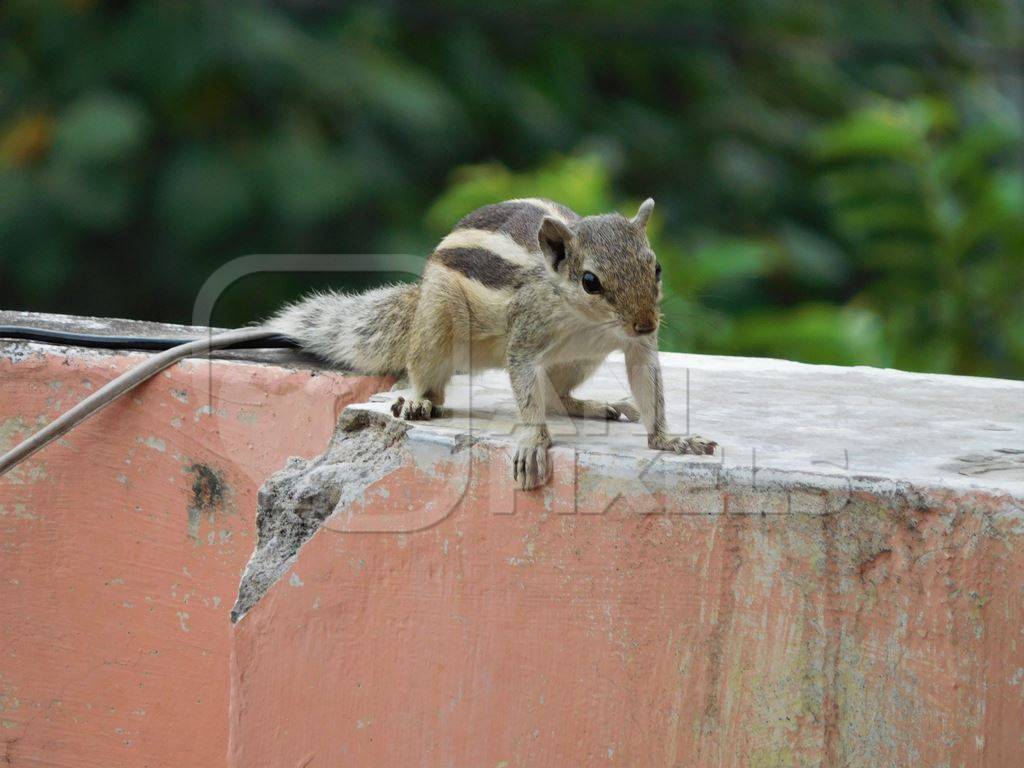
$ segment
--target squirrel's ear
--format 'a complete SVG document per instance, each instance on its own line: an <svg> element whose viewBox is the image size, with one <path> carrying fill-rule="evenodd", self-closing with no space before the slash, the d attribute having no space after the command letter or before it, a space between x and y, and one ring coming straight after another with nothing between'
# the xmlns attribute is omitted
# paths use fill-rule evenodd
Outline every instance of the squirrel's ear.
<svg viewBox="0 0 1024 768"><path fill-rule="evenodd" d="M559 266L566 256L567 248L573 237L573 232L565 222L549 216L543 219L538 235L540 247L552 269L557 272Z"/></svg>
<svg viewBox="0 0 1024 768"><path fill-rule="evenodd" d="M630 222L639 229L646 229L648 220L654 207L654 202L653 198L647 198L641 205L637 213Z"/></svg>

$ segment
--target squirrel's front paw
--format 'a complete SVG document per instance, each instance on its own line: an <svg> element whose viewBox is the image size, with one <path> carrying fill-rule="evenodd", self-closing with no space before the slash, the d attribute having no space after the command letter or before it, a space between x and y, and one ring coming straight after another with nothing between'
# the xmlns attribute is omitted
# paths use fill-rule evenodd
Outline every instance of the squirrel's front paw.
<svg viewBox="0 0 1024 768"><path fill-rule="evenodd" d="M670 437L666 435L651 435L648 439L648 444L651 449L671 451L678 454L713 455L718 443L698 436L678 437Z"/></svg>
<svg viewBox="0 0 1024 768"><path fill-rule="evenodd" d="M513 477L515 483L521 490L529 490L544 484L547 480L549 468L547 452L551 440L544 434L532 435L523 438L517 447L512 461Z"/></svg>
<svg viewBox="0 0 1024 768"><path fill-rule="evenodd" d="M441 409L426 398L414 398L406 399L400 396L391 404L391 411L394 416L407 420L428 420L435 415L441 415Z"/></svg>

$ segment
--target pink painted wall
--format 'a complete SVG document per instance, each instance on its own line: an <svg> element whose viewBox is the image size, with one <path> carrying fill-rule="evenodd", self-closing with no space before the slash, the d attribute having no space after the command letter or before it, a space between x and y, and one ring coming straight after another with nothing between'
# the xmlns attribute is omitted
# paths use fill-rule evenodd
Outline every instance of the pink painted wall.
<svg viewBox="0 0 1024 768"><path fill-rule="evenodd" d="M300 552L292 568L234 628L231 763L236 768L287 766L786 766L1019 765L1024 751L1024 597L1024 554L1020 547L1019 515L993 497L933 497L924 509L865 495L714 491L668 505L665 514L639 515L627 485L582 475L581 487L602 489L570 503L564 487L518 496L513 514L505 476L506 458L501 451L479 455L467 493L451 514L425 530L404 534L338 534L331 519ZM419 499L460 496L466 466L408 454L405 467L366 490L368 516L414 508ZM606 509L618 489L625 495Z"/></svg>
<svg viewBox="0 0 1024 768"><path fill-rule="evenodd" d="M116 766L224 766L228 734L230 612L241 571L253 548L255 499L258 486L291 455L315 455L324 449L341 409L385 385L384 381L245 363L190 361L170 369L0 479L0 735L0 765L105 768ZM5 449L141 359L140 355L117 355L39 347L22 360L0 357L0 450Z"/></svg>

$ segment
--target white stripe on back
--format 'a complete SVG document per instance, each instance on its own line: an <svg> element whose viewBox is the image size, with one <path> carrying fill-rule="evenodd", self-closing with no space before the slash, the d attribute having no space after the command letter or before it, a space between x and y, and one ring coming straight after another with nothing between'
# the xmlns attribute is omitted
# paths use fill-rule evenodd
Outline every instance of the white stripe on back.
<svg viewBox="0 0 1024 768"><path fill-rule="evenodd" d="M538 254L530 252L514 241L508 234L489 230L475 229L457 229L446 236L437 246L435 250L462 248L481 248L507 261L517 265L529 267L535 266L539 263Z"/></svg>

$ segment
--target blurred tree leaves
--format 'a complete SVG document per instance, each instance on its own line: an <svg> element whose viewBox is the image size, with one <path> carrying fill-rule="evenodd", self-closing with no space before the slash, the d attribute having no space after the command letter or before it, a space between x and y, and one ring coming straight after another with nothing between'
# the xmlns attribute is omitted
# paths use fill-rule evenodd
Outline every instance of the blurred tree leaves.
<svg viewBox="0 0 1024 768"><path fill-rule="evenodd" d="M148 118L141 105L126 96L110 92L92 92L73 101L59 119L52 149L54 161L59 164L67 164L82 168L103 166L111 163L131 160L145 140L148 127Z"/></svg>
<svg viewBox="0 0 1024 768"><path fill-rule="evenodd" d="M1024 141L1011 71L1023 37L1008 2L876 3L870 7L803 0L675 3L657 0L636 8L603 1L556 6L531 0L521 3L194 4L171 2L72 3L11 0L0 11L0 305L46 310L187 321L197 289L216 266L245 253L427 251L461 215L479 205L512 197L548 196L588 214L613 209L629 214L649 194L658 200L651 234L667 276L663 348L1024 377ZM237 288L217 319L223 324L244 324L325 277L280 277Z"/></svg>
<svg viewBox="0 0 1024 768"><path fill-rule="evenodd" d="M609 175L600 158L593 155L554 158L536 170L521 174L512 173L501 164L493 163L459 168L453 175L451 187L437 200L427 213L427 221L434 235L442 236L464 215L479 207L498 201L519 198L539 197L557 200L583 215L606 212L613 207Z"/></svg>
<svg viewBox="0 0 1024 768"><path fill-rule="evenodd" d="M253 206L250 184L244 169L230 154L213 152L205 147L185 147L169 159L157 184L155 200L157 218L163 230L176 246L189 250L213 243L226 232L239 226Z"/></svg>
<svg viewBox="0 0 1024 768"><path fill-rule="evenodd" d="M959 94L960 104L932 97L900 102L876 100L815 134L810 146L821 167L821 190L834 221L837 238L844 243L867 279L854 301L873 308L882 321L885 345L895 366L913 369L970 371L992 375L1020 375L1024 362L1010 342L1022 332L1012 310L1024 292L1024 173L1014 166L1024 147L1019 122L1008 118L1014 113L984 90L966 86Z"/></svg>

